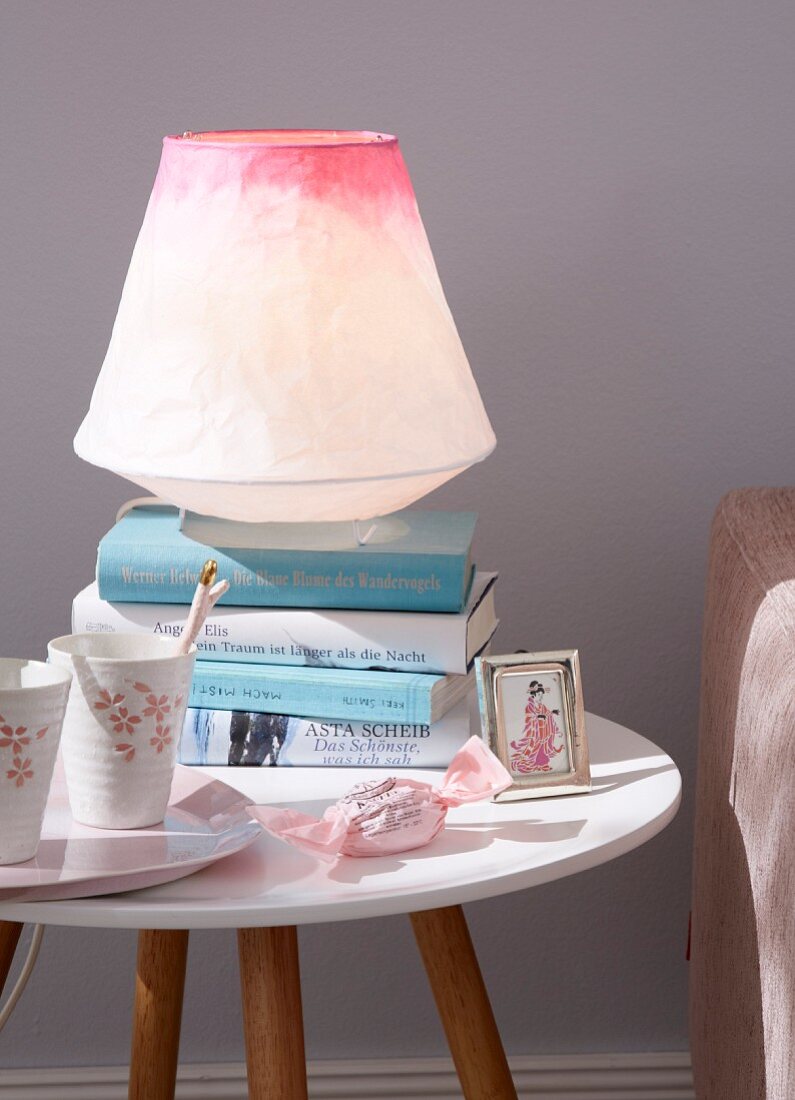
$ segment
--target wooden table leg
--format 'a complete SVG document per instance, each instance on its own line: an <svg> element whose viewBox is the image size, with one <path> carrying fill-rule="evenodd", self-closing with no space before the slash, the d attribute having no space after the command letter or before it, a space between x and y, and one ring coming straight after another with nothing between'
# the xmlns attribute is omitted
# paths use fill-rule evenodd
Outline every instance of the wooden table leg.
<svg viewBox="0 0 795 1100"><path fill-rule="evenodd" d="M140 930L139 935L131 1059L128 1095L129 1100L173 1100L175 1091L183 995L189 934L187 930Z"/></svg>
<svg viewBox="0 0 795 1100"><path fill-rule="evenodd" d="M413 929L466 1100L516 1100L516 1093L464 915L460 905L411 914Z"/></svg>
<svg viewBox="0 0 795 1100"><path fill-rule="evenodd" d="M23 927L22 923L6 921L0 921L0 994L2 994L14 957L16 949Z"/></svg>
<svg viewBox="0 0 795 1100"><path fill-rule="evenodd" d="M298 950L297 929L293 926L284 927L239 929L238 939L249 1100L307 1100L307 1086Z"/></svg>

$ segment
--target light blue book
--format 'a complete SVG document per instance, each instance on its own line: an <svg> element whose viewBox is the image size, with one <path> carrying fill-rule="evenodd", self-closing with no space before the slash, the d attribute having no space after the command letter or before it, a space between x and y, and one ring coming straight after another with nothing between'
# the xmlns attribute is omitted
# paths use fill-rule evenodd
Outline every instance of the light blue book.
<svg viewBox="0 0 795 1100"><path fill-rule="evenodd" d="M230 581L230 590L222 599L222 604L252 607L297 607L456 612L464 606L473 574L471 547L476 518L474 513L406 510L371 522L375 530L365 545L358 545L351 523L299 524L241 524L189 514L182 521L176 508L156 504L133 507L99 543L97 570L98 594L105 601L190 604L205 559L214 558L218 563L218 576Z"/></svg>
<svg viewBox="0 0 795 1100"><path fill-rule="evenodd" d="M472 683L472 675L429 675L401 672L260 665L206 661L196 662L189 699L190 708L257 712L304 717L326 715L336 719L428 724L438 721L447 711L464 697Z"/></svg>

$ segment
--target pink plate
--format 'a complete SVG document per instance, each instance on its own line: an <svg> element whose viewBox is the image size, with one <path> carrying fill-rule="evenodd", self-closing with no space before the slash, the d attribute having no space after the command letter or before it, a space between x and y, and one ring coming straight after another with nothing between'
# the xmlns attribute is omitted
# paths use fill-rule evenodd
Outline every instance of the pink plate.
<svg viewBox="0 0 795 1100"><path fill-rule="evenodd" d="M147 887L182 878L249 845L260 833L262 828L247 815L252 801L224 783L207 776L202 770L177 765L165 819L161 824L138 830L100 830L76 823L71 816L63 771L58 761L46 809L41 843L35 858L20 864L0 866L0 901L24 901L61 900L116 893Z"/></svg>

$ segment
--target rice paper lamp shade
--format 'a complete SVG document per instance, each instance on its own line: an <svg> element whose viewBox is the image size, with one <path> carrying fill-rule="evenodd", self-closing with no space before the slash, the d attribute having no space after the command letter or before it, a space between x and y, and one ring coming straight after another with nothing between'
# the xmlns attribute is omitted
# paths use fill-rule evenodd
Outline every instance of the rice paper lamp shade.
<svg viewBox="0 0 795 1100"><path fill-rule="evenodd" d="M74 441L78 456L122 475L176 505L204 514L249 522L365 519L405 507L491 452L495 439L445 298L396 137L369 132L239 131L165 137L160 165L126 279L110 343L87 414Z"/></svg>

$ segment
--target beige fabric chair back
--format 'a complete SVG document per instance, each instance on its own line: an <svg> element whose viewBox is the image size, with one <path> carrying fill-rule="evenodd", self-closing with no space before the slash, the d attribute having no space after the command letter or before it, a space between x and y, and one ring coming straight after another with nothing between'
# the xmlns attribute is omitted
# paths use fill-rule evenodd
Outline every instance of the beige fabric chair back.
<svg viewBox="0 0 795 1100"><path fill-rule="evenodd" d="M694 860L690 987L691 1043L697 1100L795 1100L795 489L751 489L732 492L719 504L712 530L704 630Z"/></svg>

